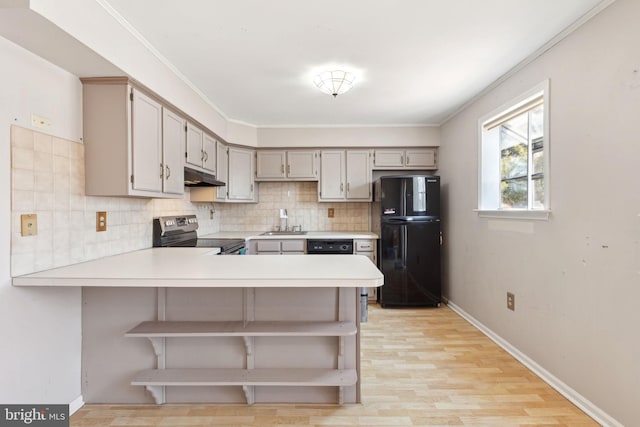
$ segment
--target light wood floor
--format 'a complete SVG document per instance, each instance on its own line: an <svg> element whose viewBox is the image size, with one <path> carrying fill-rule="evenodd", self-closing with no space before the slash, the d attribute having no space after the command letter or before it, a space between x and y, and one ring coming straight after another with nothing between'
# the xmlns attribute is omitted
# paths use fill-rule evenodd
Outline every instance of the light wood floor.
<svg viewBox="0 0 640 427"><path fill-rule="evenodd" d="M273 426L402 426L441 425L512 426L520 425L579 426L598 426L595 422L446 306L436 309L383 309L370 305L369 322L362 325L362 405L277 405L257 404L253 406L220 404L112 405L86 405L71 417L71 426Z"/></svg>

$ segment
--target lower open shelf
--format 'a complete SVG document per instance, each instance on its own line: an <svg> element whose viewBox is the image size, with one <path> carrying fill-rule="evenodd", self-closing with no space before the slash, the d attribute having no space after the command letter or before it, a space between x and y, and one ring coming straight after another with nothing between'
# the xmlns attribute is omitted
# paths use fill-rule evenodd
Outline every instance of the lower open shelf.
<svg viewBox="0 0 640 427"><path fill-rule="evenodd" d="M336 386L340 388L357 384L357 371L353 369L286 368L235 369L231 368L218 368L210 369L188 368L176 369L149 369L140 371L130 384L146 386L158 404L164 403L164 386L242 386L249 404L253 404L253 386ZM338 403L342 403L342 398L340 397ZM338 395L342 397L342 391Z"/></svg>

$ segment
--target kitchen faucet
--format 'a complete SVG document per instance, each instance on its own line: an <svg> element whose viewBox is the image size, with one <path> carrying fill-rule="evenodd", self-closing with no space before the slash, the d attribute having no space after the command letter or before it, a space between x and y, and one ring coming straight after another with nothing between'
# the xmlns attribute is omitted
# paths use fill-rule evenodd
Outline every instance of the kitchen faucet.
<svg viewBox="0 0 640 427"><path fill-rule="evenodd" d="M280 209L280 214L279 214L281 221L280 229L283 231L288 231L288 217L287 210L285 209ZM282 221L284 218L284 228L282 228Z"/></svg>

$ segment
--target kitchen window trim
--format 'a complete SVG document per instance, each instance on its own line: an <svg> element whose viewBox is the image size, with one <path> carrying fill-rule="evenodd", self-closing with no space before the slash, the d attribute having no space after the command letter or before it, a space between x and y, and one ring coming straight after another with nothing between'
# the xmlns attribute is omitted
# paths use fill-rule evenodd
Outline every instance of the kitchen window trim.
<svg viewBox="0 0 640 427"><path fill-rule="evenodd" d="M481 117L478 122L478 192L477 209L472 209L481 218L490 218L524 220L538 220L547 221L551 215L550 202L550 131L550 101L549 91L550 83L549 79L545 79L530 89ZM499 209L483 208L483 182L487 179L483 177L483 133L487 124L499 118L508 116L510 112L514 112L520 110L541 94L544 105L544 165L543 174L545 181L544 209Z"/></svg>

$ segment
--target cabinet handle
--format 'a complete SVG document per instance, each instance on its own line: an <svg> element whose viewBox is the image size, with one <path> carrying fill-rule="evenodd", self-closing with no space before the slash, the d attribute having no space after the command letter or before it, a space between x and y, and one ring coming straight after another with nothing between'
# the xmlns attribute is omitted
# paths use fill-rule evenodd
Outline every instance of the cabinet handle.
<svg viewBox="0 0 640 427"><path fill-rule="evenodd" d="M163 179L164 175L164 166L161 162L160 164L160 178Z"/></svg>
<svg viewBox="0 0 640 427"><path fill-rule="evenodd" d="M204 161L207 162L208 160L208 152L204 151Z"/></svg>
<svg viewBox="0 0 640 427"><path fill-rule="evenodd" d="M406 164L405 161L405 157L403 154L401 157L401 162L404 166Z"/></svg>
<svg viewBox="0 0 640 427"><path fill-rule="evenodd" d="M166 172L165 171L166 175L166 179L170 179L169 178L171 175L171 171L169 166L167 165L165 166Z"/></svg>
<svg viewBox="0 0 640 427"><path fill-rule="evenodd" d="M250 189L251 193L253 193L254 189L254 184L251 184Z"/></svg>
<svg viewBox="0 0 640 427"><path fill-rule="evenodd" d="M204 160L205 153L204 150L201 150L201 161L205 161Z"/></svg>
<svg viewBox="0 0 640 427"><path fill-rule="evenodd" d="M291 170L290 165L290 164L288 164L287 167L287 174L290 174L291 173L290 168Z"/></svg>
<svg viewBox="0 0 640 427"><path fill-rule="evenodd" d="M284 168L284 164L281 164L281 172L283 175L285 171Z"/></svg>
<svg viewBox="0 0 640 427"><path fill-rule="evenodd" d="M351 183L347 182L347 194L350 190L350 184Z"/></svg>
<svg viewBox="0 0 640 427"><path fill-rule="evenodd" d="M343 183L341 183L340 188L340 189L341 194L344 190L344 186Z"/></svg>

